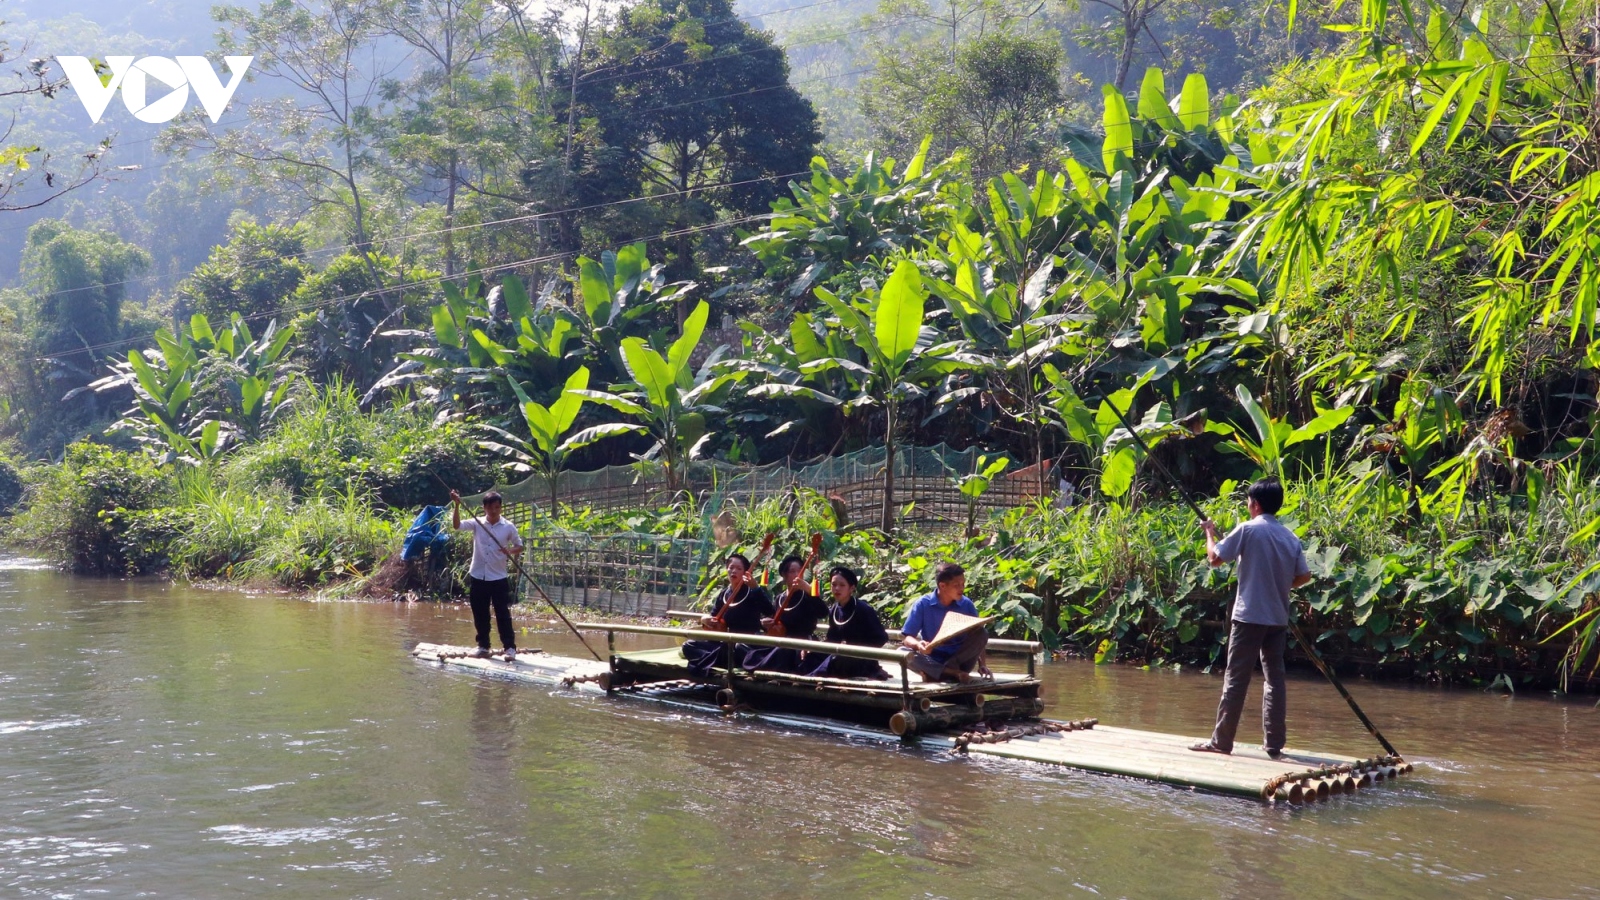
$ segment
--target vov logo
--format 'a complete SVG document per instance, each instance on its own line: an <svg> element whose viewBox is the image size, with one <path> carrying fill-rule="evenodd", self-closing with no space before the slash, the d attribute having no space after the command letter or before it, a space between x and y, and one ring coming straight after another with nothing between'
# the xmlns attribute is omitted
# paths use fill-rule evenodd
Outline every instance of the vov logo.
<svg viewBox="0 0 1600 900"><path fill-rule="evenodd" d="M90 118L97 125L112 97L120 87L125 106L140 121L155 124L169 122L186 108L191 87L213 124L219 121L254 56L226 56L225 61L232 77L226 86L204 56L155 57L111 56L104 58L111 75L104 82L90 58L80 56L62 56L57 59ZM170 89L166 94L152 101L148 100L148 83L152 79Z"/></svg>

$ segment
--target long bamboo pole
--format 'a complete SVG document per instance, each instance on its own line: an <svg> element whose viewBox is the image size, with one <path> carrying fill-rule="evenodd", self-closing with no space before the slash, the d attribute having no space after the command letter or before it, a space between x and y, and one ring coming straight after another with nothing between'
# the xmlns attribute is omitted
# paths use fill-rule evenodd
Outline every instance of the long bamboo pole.
<svg viewBox="0 0 1600 900"><path fill-rule="evenodd" d="M1289 620L1289 627L1298 644L1347 703L1363 725L1390 755L1399 756L1398 752L1376 727L1314 647L1305 637L1292 616ZM1191 497L1187 490L1152 453L1149 447L1124 415L1108 397L1105 401L1129 433L1131 437L1157 469L1178 492L1184 501L1203 523L1211 520Z"/></svg>
<svg viewBox="0 0 1600 900"><path fill-rule="evenodd" d="M659 635L687 639L713 640L728 643L741 643L753 646L779 647L801 650L810 650L844 656L900 663L909 655L909 651L779 637L766 635L613 623L599 623L581 622L577 627L585 631L597 632L610 631L626 633Z"/></svg>
<svg viewBox="0 0 1600 900"><path fill-rule="evenodd" d="M987 649L1020 654L1036 654L1042 652L1044 648L1042 642L1010 639L991 638L986 645ZM663 614L666 618L697 620L704 617L705 613L688 610L669 609ZM901 632L891 628L887 633L892 643Z"/></svg>

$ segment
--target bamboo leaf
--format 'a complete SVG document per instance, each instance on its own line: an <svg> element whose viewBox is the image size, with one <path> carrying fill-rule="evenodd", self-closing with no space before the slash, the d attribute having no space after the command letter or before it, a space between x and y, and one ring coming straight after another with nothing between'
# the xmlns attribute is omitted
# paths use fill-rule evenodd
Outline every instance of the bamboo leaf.
<svg viewBox="0 0 1600 900"><path fill-rule="evenodd" d="M1470 76L1466 73L1457 76L1435 103L1424 120L1410 146L1410 156L1416 156L1431 136L1450 109L1452 100L1465 84Z"/></svg>

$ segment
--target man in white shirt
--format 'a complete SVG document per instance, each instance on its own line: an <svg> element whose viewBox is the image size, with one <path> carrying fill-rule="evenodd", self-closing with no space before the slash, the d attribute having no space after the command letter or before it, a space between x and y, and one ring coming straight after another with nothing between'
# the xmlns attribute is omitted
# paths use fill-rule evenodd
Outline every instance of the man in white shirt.
<svg viewBox="0 0 1600 900"><path fill-rule="evenodd" d="M470 530L473 535L473 550L469 573L469 602L473 613L479 658L491 657L489 630L491 607L507 661L514 661L516 654L514 625L509 610L512 599L507 563L522 552L523 542L515 526L501 516L502 496L493 490L483 497L483 507L486 521L475 518L462 521L459 492L452 490L450 494L453 506L452 527L457 530Z"/></svg>

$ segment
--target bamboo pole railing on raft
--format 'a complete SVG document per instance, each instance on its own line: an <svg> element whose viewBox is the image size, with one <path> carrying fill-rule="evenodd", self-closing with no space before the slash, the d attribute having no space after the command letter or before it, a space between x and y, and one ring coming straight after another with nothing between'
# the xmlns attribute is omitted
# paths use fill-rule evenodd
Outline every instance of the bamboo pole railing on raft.
<svg viewBox="0 0 1600 900"><path fill-rule="evenodd" d="M911 653L908 649L865 646L753 634L615 623L579 623L578 630L606 632L613 673L616 666L615 634L620 633L666 636L684 640L695 639L762 647L774 647L817 652L894 664L899 668L901 712L894 717L891 724L896 734L908 737L938 721L937 710L922 709L913 694L908 663ZM749 678L748 674L740 671L730 652L722 669L729 692L737 679ZM1037 708L1031 705L1025 710L1007 710L1029 716L1043 710L1041 703ZM1034 678L1034 660L1030 654L1028 664L1028 679ZM607 683L608 694L615 683ZM951 685L952 690L960 690L960 686Z"/></svg>
<svg viewBox="0 0 1600 900"><path fill-rule="evenodd" d="M988 650L1011 654L1033 656L1043 651L1043 643L1035 641L990 638L986 646ZM664 615L669 618L696 620L704 617L706 613L687 610L668 609ZM888 636L891 641L897 641L904 635L900 630L888 629ZM1033 660L1029 661L1029 676L1034 675Z"/></svg>

